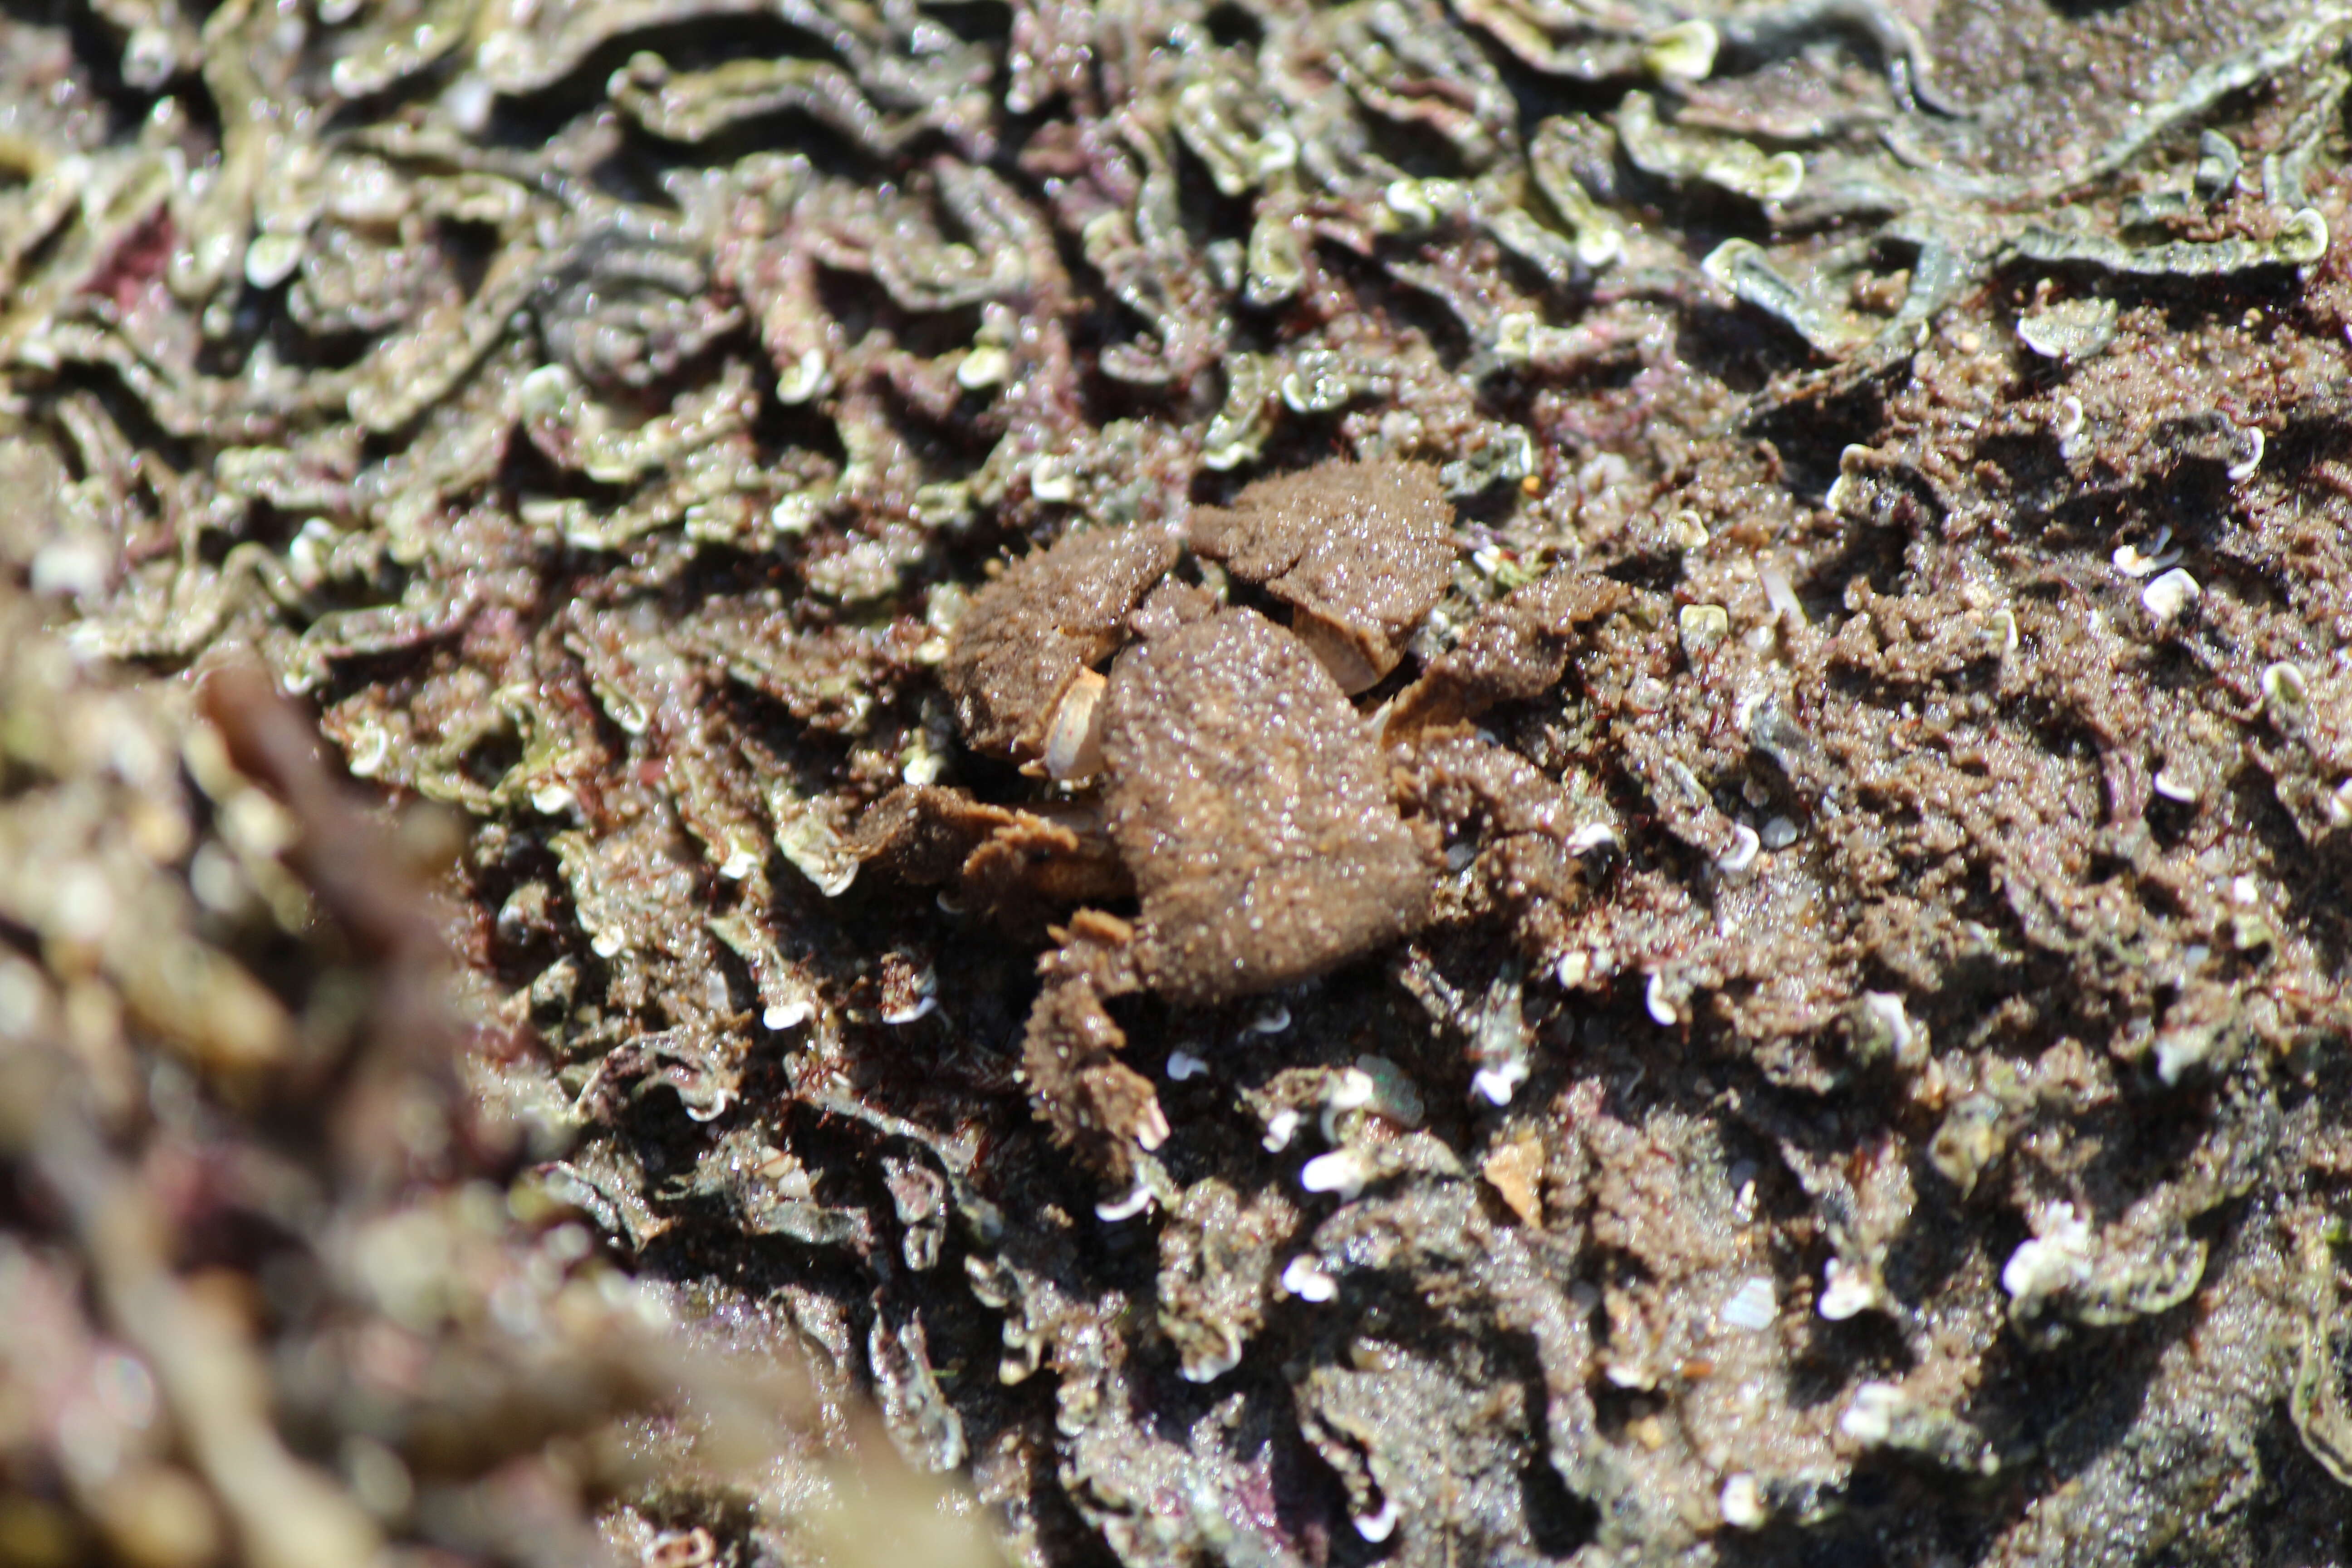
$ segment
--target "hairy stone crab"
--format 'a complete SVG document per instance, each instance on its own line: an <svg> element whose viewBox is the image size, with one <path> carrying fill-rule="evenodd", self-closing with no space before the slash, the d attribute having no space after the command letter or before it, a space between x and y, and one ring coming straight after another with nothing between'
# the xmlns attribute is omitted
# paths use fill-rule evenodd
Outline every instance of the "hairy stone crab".
<svg viewBox="0 0 2352 1568"><path fill-rule="evenodd" d="M1625 590L1605 580L1554 575L1489 605L1455 645L1368 715L1355 702L1399 668L1410 639L1452 583L1455 548L1452 509L1428 469L1401 461L1335 462L1249 485L1231 508L1196 507L1181 536L1140 524L1078 531L1013 563L975 597L950 640L941 673L966 743L1051 782L1049 798L1007 806L934 785L897 789L859 825L856 853L915 885L951 885L968 906L1053 938L1024 1037L1024 1068L1040 1113L1087 1163L1117 1181L1170 1131L1150 1081L1118 1059L1126 1039L1105 1002L1147 989L1181 1006L1210 1006L1300 983L1412 934L1429 919L1448 840L1475 829L1478 879L1530 931L1582 895L1582 849L1558 784L1468 724L1494 702L1538 695L1559 680L1576 627L1620 604ZM1131 916L1095 907L1133 900Z"/></svg>

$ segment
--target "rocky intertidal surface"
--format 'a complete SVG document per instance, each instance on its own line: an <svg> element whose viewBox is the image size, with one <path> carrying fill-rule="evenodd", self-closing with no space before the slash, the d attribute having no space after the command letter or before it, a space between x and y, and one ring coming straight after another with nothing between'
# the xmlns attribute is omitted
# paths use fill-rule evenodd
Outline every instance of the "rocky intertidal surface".
<svg viewBox="0 0 2352 1568"><path fill-rule="evenodd" d="M0 1562L448 1561L797 1563L971 1552L975 1521L1023 1563L2333 1563L2352 1558L2352 1319L2338 1304L2352 1186L2351 8L2331 0L46 0L0 16L0 1315L47 1336L0 1348ZM456 846L437 893L300 742L313 718L351 774ZM71 1426L130 1387L143 1436Z"/></svg>

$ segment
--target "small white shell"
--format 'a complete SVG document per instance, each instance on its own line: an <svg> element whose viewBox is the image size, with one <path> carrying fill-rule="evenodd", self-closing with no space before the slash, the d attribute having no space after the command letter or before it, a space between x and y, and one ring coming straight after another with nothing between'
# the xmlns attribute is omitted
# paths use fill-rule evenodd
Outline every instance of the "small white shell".
<svg viewBox="0 0 2352 1568"><path fill-rule="evenodd" d="M1335 1300L1339 1292L1338 1279L1312 1254L1302 1254L1292 1258L1280 1276L1280 1287L1291 1296L1308 1302L1320 1303Z"/></svg>
<svg viewBox="0 0 2352 1568"><path fill-rule="evenodd" d="M1223 1342L1217 1353L1202 1361L1188 1362L1180 1368L1180 1373L1188 1383L1202 1384L1214 1382L1239 1364L1244 1355L1244 1343L1229 1326L1221 1329Z"/></svg>
<svg viewBox="0 0 2352 1568"><path fill-rule="evenodd" d="M1729 633L1730 622L1727 610L1723 605L1709 604L1695 604L1683 607L1678 613L1677 621L1680 644L1687 657L1695 655L1718 643Z"/></svg>
<svg viewBox="0 0 2352 1568"><path fill-rule="evenodd" d="M2181 556L2178 550L2169 548L2171 531L2168 526L2161 529L2147 552L2128 543L2117 547L2111 558L2117 569L2132 578L2144 578L2175 565Z"/></svg>
<svg viewBox="0 0 2352 1568"><path fill-rule="evenodd" d="M1099 1219L1107 1223L1118 1223L1133 1217L1147 1211L1154 1202L1152 1191L1139 1173L1134 1184L1128 1194L1115 1200L1106 1200L1097 1205L1097 1213Z"/></svg>
<svg viewBox="0 0 2352 1568"><path fill-rule="evenodd" d="M2242 482L2251 478L2260 468L2264 455L2266 444L2263 431L2259 426L2249 426L2237 431L2244 454L2224 470L2228 478L2234 482Z"/></svg>
<svg viewBox="0 0 2352 1568"><path fill-rule="evenodd" d="M1817 1311L1825 1321L1843 1321L1879 1303L1880 1292L1864 1270L1848 1264L1843 1258L1832 1257L1824 1267L1824 1286L1817 1300Z"/></svg>
<svg viewBox="0 0 2352 1568"><path fill-rule="evenodd" d="M1841 1433L1870 1447L1884 1443L1892 1434L1895 1418L1903 1412L1909 1401L1901 1389L1893 1384L1873 1380L1857 1384L1839 1422Z"/></svg>
<svg viewBox="0 0 2352 1568"><path fill-rule="evenodd" d="M1567 848L1571 856L1581 858L1603 847L1622 848L1622 840L1614 828L1606 823L1590 823L1579 826L1570 835L1567 842Z"/></svg>
<svg viewBox="0 0 2352 1568"><path fill-rule="evenodd" d="M1917 1031L1909 1018L1902 997L1896 994L1866 990L1860 998L1864 1011L1872 1020L1885 1030L1896 1060L1906 1066L1916 1065L1911 1059L1917 1041Z"/></svg>
<svg viewBox="0 0 2352 1568"><path fill-rule="evenodd" d="M2265 702L2275 719L2287 721L2300 720L2306 707L2308 698L2307 682L2300 668L2292 662L2281 661L2266 666L2260 678Z"/></svg>
<svg viewBox="0 0 2352 1568"><path fill-rule="evenodd" d="M1386 1541L1393 1531L1401 1517L1401 1510L1394 1498L1385 1499L1378 1512L1370 1516L1352 1516L1351 1522L1360 1536L1369 1542L1377 1543Z"/></svg>
<svg viewBox="0 0 2352 1568"><path fill-rule="evenodd" d="M1752 1276L1744 1281L1724 1305L1719 1315L1727 1326L1746 1331L1759 1331L1770 1326L1777 1315L1778 1306L1772 1281L1762 1276Z"/></svg>
<svg viewBox="0 0 2352 1568"><path fill-rule="evenodd" d="M2063 446L2080 434L2084 425L2085 412L2080 397L2069 395L2058 399L2052 428Z"/></svg>
<svg viewBox="0 0 2352 1568"><path fill-rule="evenodd" d="M2201 595L2201 587L2194 577L2185 570L2176 567L2164 573L2147 584L2141 596L2144 606L2157 626L2168 626Z"/></svg>
<svg viewBox="0 0 2352 1568"><path fill-rule="evenodd" d="M1769 1514L1755 1477L1745 1471L1727 1477L1719 1493L1718 1509L1723 1521L1735 1528L1754 1529L1766 1522Z"/></svg>
<svg viewBox="0 0 2352 1568"><path fill-rule="evenodd" d="M927 994L920 996L909 1005L899 1008L883 1010L880 1015L881 1021L890 1026L903 1026L912 1024L929 1016L937 1008L936 995Z"/></svg>
<svg viewBox="0 0 2352 1568"><path fill-rule="evenodd" d="M1654 1022L1662 1027L1673 1027L1681 1020L1673 1002L1664 992L1663 974L1654 973L1649 976L1645 986L1644 998L1646 1010Z"/></svg>
<svg viewBox="0 0 2352 1568"><path fill-rule="evenodd" d="M793 364L780 372L775 393L779 401L788 405L808 402L826 389L831 380L825 355L821 348L810 347L803 350Z"/></svg>
<svg viewBox="0 0 2352 1568"><path fill-rule="evenodd" d="M1517 1089L1528 1077L1528 1064L1522 1058L1511 1058L1493 1067L1483 1068L1474 1074L1471 1088L1472 1098L1482 1099L1497 1107L1507 1105L1513 1098Z"/></svg>
<svg viewBox="0 0 2352 1568"><path fill-rule="evenodd" d="M1370 1163L1354 1150L1339 1150L1317 1156L1307 1163L1300 1172L1300 1185L1308 1192L1335 1194L1344 1201L1352 1200L1360 1194L1373 1174Z"/></svg>
<svg viewBox="0 0 2352 1568"><path fill-rule="evenodd" d="M1686 83L1703 80L1712 72L1720 46L1720 35L1710 23L1695 19L1670 26L1650 36L1643 47L1643 66L1663 82Z"/></svg>
<svg viewBox="0 0 2352 1568"><path fill-rule="evenodd" d="M1731 846L1715 860L1716 868L1725 876L1736 878L1745 875L1754 865L1761 849L1761 838L1757 830L1744 823L1735 823L1733 829L1733 840Z"/></svg>
<svg viewBox="0 0 2352 1568"><path fill-rule="evenodd" d="M1261 1146L1268 1152L1278 1152L1286 1148L1293 1139L1303 1120L1302 1112L1295 1109L1286 1108L1275 1112L1266 1122Z"/></svg>
<svg viewBox="0 0 2352 1568"><path fill-rule="evenodd" d="M1002 345L980 342L968 352L959 364L956 378L959 384L968 390L978 390L1000 384L1010 374L1013 363L1011 356Z"/></svg>
<svg viewBox="0 0 2352 1568"><path fill-rule="evenodd" d="M2039 1234L2018 1247L2004 1266L2000 1278L2003 1290L2013 1300L2039 1300L2089 1279L2091 1269L2092 1238L2089 1224L2071 1204L2062 1202L2041 1206L2031 1218Z"/></svg>

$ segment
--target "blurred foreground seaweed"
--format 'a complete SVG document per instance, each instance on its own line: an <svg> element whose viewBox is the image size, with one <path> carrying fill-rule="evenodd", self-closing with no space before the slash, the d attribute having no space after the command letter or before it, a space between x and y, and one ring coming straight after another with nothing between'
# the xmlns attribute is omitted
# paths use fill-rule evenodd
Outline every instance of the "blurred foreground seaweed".
<svg viewBox="0 0 2352 1568"><path fill-rule="evenodd" d="M167 1568L234 1561L271 1568L352 1568L383 1562L574 1563L627 1556L674 1563L716 1560L708 1529L688 1519L663 1531L660 1499L681 1485L701 1497L733 1488L747 1524L782 1458L797 1447L792 1532L859 1556L892 1542L933 1563L991 1561L946 1515L925 1530L927 1494L787 1369L685 1353L666 1338L663 1306L615 1270L566 1210L500 1185L512 1137L466 1092L461 1072L499 1043L460 1026L437 908L411 859L448 843L445 824L415 816L391 830L350 801L316 754L315 731L251 663L224 662L190 688L110 678L44 630L25 596L0 590L0 1168L8 1175L0 1272L0 1562L24 1565L106 1561ZM633 1530L598 1531L594 1510L615 1497L641 1504ZM866 1459L829 1481L822 1447Z"/></svg>

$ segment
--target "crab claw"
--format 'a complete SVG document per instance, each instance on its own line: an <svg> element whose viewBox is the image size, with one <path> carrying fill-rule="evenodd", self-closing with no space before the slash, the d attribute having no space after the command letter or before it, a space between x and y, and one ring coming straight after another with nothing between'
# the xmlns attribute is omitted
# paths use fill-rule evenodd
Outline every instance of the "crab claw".
<svg viewBox="0 0 2352 1568"><path fill-rule="evenodd" d="M1047 773L1057 782L1089 778L1100 772L1104 764L1101 697L1108 684L1104 676L1084 668L1077 672L1057 703L1046 734L1044 761Z"/></svg>

